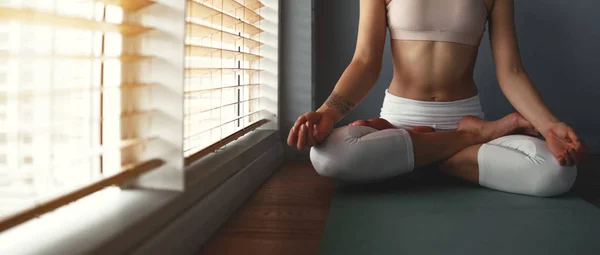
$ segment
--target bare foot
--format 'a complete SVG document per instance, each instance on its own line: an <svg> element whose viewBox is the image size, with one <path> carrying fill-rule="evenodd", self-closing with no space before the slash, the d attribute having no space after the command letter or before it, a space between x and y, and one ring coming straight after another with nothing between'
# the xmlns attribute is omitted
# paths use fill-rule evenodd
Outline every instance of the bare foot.
<svg viewBox="0 0 600 255"><path fill-rule="evenodd" d="M415 126L417 127L412 127L409 129L415 132L422 133L430 133L435 132L435 129L431 127L427 126Z"/></svg>
<svg viewBox="0 0 600 255"><path fill-rule="evenodd" d="M354 126L367 126L378 130L393 129L398 128L386 120L382 118L373 118L375 119L363 120L359 120L354 122L349 125ZM419 126L415 127L412 127L408 129L411 130L415 132L424 133L429 133L434 132L436 131L432 128L427 126Z"/></svg>
<svg viewBox="0 0 600 255"><path fill-rule="evenodd" d="M480 143L488 142L497 138L519 132L520 130L533 129L533 125L519 113L512 113L496 121L486 121L473 116L466 116L459 122L457 130L463 130L474 134Z"/></svg>
<svg viewBox="0 0 600 255"><path fill-rule="evenodd" d="M353 126L369 126L370 128L370 122L367 120L357 120L348 125Z"/></svg>
<svg viewBox="0 0 600 255"><path fill-rule="evenodd" d="M538 138L542 136L541 134L536 128L532 127L530 128L523 128L519 130L515 133L520 134L521 134L534 137L538 137Z"/></svg>
<svg viewBox="0 0 600 255"><path fill-rule="evenodd" d="M387 120L380 118L373 118L375 119L363 120L359 120L354 122L349 125L354 126L366 126L379 130L392 129L397 128L392 124L387 121Z"/></svg>

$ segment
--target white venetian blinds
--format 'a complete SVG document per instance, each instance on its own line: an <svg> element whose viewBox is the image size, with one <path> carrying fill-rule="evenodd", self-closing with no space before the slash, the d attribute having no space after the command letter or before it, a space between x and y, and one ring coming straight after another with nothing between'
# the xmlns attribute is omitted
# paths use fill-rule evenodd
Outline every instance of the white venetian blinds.
<svg viewBox="0 0 600 255"><path fill-rule="evenodd" d="M153 58L136 52L136 38L152 30L129 20L129 16L154 3L149 0L0 0L0 219L5 215L30 207L79 186L87 185L138 161L138 155L144 150L147 143L156 138L136 131L150 126L153 111L152 104L140 98L151 98L153 84L139 83L137 71L142 62L149 61Z"/></svg>
<svg viewBox="0 0 600 255"><path fill-rule="evenodd" d="M223 139L240 132L264 123L267 114L261 106L261 73L262 69L261 40L261 22L263 18L260 13L263 5L259 0L187 0L186 52L184 100L184 156L189 157L208 149L213 150L224 144Z"/></svg>

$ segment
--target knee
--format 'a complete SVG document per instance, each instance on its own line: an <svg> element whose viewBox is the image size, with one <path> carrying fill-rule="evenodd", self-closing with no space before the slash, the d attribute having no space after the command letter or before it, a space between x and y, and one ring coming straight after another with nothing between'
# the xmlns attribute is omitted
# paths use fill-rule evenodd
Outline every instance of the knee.
<svg viewBox="0 0 600 255"><path fill-rule="evenodd" d="M574 183L576 179L577 173L577 168L574 166L561 166L557 163L551 164L553 165L547 164L545 167L544 171L542 171L536 182L532 186L532 192L534 196L547 197L556 196L565 193L570 190Z"/></svg>
<svg viewBox="0 0 600 255"><path fill-rule="evenodd" d="M357 159L360 155L359 141L361 137L376 130L368 127L360 126L346 126L334 130L330 136L325 140L323 144L311 148L310 153L310 160L317 173L322 176L337 179L348 179L355 168L359 168Z"/></svg>
<svg viewBox="0 0 600 255"><path fill-rule="evenodd" d="M317 148L313 147L310 151L310 159L313 166L317 173L321 176L335 179L339 179L342 175L344 167L345 162L342 158L338 158L328 157L326 152L321 148Z"/></svg>
<svg viewBox="0 0 600 255"><path fill-rule="evenodd" d="M350 172L354 172L352 160L357 156L351 153L350 151L346 151L346 153L338 153L334 150L339 150L342 148L326 147L313 147L310 151L310 159L313 166L317 173L322 176L335 179L340 179L345 180Z"/></svg>

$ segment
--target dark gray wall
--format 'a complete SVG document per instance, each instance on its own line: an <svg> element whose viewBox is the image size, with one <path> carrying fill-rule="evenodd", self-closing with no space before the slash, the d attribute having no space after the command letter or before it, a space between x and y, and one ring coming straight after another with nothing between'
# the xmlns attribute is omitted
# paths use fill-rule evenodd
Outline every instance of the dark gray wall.
<svg viewBox="0 0 600 255"><path fill-rule="evenodd" d="M280 128L282 131L282 139L286 138L294 122L300 115L312 110L313 106L313 78L312 53L313 49L312 22L312 0L282 0L280 7L281 13L280 42L281 52L280 57L281 69L279 86L280 96L279 94L280 107L279 112ZM285 152L287 159L307 159L307 151L298 151L290 147L286 147Z"/></svg>
<svg viewBox="0 0 600 255"><path fill-rule="evenodd" d="M556 115L563 121L571 124L596 152L600 146L600 116L597 112L600 108L600 50L596 48L600 43L600 16L596 15L600 7L600 1L589 0L566 1L562 0L515 0L515 19L520 48L526 70L547 103ZM359 10L359 0L329 0L315 2L315 79L315 102L318 106L323 103L352 57L356 41ZM481 96L484 110L488 118L493 119L498 118L514 110L500 91L495 75L487 33L481 45L475 72L475 77ZM384 91L393 76L388 34L382 73L374 88L362 104L340 124L345 124L352 120L378 116Z"/></svg>

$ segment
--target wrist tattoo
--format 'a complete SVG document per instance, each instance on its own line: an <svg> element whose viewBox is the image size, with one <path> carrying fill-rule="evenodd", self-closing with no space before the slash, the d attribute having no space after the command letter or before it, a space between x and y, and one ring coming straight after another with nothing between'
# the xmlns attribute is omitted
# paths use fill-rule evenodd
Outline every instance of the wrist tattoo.
<svg viewBox="0 0 600 255"><path fill-rule="evenodd" d="M328 107L330 107L334 108L342 114L344 115L351 111L356 105L352 102L335 93L332 93L325 103Z"/></svg>

